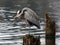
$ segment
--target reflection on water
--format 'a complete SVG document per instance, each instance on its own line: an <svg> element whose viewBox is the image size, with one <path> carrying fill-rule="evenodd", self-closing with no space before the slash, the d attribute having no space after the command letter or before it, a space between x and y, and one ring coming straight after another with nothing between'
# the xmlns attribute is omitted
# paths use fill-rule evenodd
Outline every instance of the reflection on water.
<svg viewBox="0 0 60 45"><path fill-rule="evenodd" d="M22 38L26 34L30 33L30 34L33 34L33 35L37 36L37 35L40 35L41 36L41 43L42 45L45 45L45 31L44 32L45 24L43 20L40 24L41 24L41 29L38 29L34 26L29 29L28 27L23 28L22 25L24 26L25 25L26 25L25 22L16 22L16 25L15 26L13 21L14 19L12 18L13 17L13 15L11 15L11 12L15 14L16 13L16 11L6 11L6 10L4 10L2 12L4 12L5 17L4 17L4 21L2 21L0 22L0 45L22 45L22 43L23 41L22 41ZM60 43L59 43L60 42L60 32L59 32L59 26L57 32L56 32L56 44L59 45ZM57 25L59 25L59 22L56 23ZM2 14L0 13L0 15ZM6 17L6 15L8 16ZM1 11L0 11L1 12ZM10 13L9 12L10 12ZM3 13L2 13L3 14ZM10 17L10 18L9 17ZM9 19L8 18L9 18Z"/></svg>

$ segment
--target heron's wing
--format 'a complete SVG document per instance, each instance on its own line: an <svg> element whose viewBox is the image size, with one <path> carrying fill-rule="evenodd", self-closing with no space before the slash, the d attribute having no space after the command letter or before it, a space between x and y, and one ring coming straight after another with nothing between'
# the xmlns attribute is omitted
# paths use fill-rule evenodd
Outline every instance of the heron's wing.
<svg viewBox="0 0 60 45"><path fill-rule="evenodd" d="M39 26L40 26L39 19L38 21L37 17L30 12L26 11L28 12L25 12L25 19L26 19L35 24Z"/></svg>
<svg viewBox="0 0 60 45"><path fill-rule="evenodd" d="M30 8L30 11L28 11L30 14L38 20L40 20L40 19L36 13L32 10Z"/></svg>
<svg viewBox="0 0 60 45"><path fill-rule="evenodd" d="M31 9L27 7L26 7L21 10L27 10L28 13L32 16L39 20L40 20L40 19L36 13Z"/></svg>

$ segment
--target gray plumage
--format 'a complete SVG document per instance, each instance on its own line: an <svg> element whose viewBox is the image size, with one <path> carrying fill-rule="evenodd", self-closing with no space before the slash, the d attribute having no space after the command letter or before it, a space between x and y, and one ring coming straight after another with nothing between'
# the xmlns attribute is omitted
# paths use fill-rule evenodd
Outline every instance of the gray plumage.
<svg viewBox="0 0 60 45"><path fill-rule="evenodd" d="M38 28L40 28L40 20L38 16L34 11L29 8L25 7L27 8L23 8L22 11L18 11L16 16L14 17L16 18L23 19L27 20L27 21L30 25L34 25Z"/></svg>

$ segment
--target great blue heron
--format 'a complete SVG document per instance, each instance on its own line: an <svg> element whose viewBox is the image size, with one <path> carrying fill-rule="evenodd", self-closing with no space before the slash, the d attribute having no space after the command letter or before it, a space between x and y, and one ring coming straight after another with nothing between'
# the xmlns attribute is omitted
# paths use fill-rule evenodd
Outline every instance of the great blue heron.
<svg viewBox="0 0 60 45"><path fill-rule="evenodd" d="M33 25L40 29L40 20L38 16L34 11L29 8L26 7L22 9L22 11L19 10L17 13L17 15L13 18L18 19L22 19L26 20L29 24L30 25L32 26Z"/></svg>

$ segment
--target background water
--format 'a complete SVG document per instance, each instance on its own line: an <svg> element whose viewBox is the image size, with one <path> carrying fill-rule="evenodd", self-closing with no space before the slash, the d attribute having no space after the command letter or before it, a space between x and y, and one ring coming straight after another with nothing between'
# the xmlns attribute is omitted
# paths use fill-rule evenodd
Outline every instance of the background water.
<svg viewBox="0 0 60 45"><path fill-rule="evenodd" d="M13 15L12 17L11 13L14 13L15 15L16 11L12 11L2 10L4 9L0 10L1 14L0 15L5 14L3 15L3 17L5 17L4 20L0 20L0 45L22 45L22 41L23 43L22 38L25 34L30 34L28 33L35 35L36 36L40 35L41 39L41 44L44 45L45 45L45 29L44 31L45 25L45 21L43 21L44 19L42 17L40 25L41 29L38 29L34 26L30 28L32 29L30 29L27 27L22 27L27 24L24 22L19 21L21 22L14 22ZM56 23L57 27L56 28L56 45L59 45L60 37L60 32L59 28L60 26L60 22L58 20ZM55 18L59 16L55 16L52 18L56 17ZM4 15L7 15L7 17L6 19L6 16L5 16ZM11 15L8 15L6 14L10 14ZM8 13L6 13L6 12L7 12Z"/></svg>
<svg viewBox="0 0 60 45"><path fill-rule="evenodd" d="M32 1L27 0L23 1L25 0L16 0L18 1L14 0L0 0L1 4L0 2L0 16L3 16L1 17L3 18L0 17L0 45L22 45L22 41L23 43L22 38L26 33L27 35L30 31L30 34L34 34L36 36L40 35L41 37L41 44L44 45L45 45L45 29L44 31L45 25L45 17L44 19L45 16L44 15L46 11L51 17L53 21L54 20L56 23L56 39L55 37L56 41L55 40L56 44L56 45L60 45L59 41L60 43L60 0L47 0L49 1L45 0L47 1L41 0L30 0ZM14 17L16 14L16 12L19 8L20 10L24 7L29 7L35 11L40 17L41 18L40 22L41 21L40 25L41 29L37 29L37 28L33 26L33 27L30 28L32 29L28 29L28 27L22 27L27 24L24 23L26 22L20 22L22 21L18 22L14 22L13 16ZM11 4L12 4L12 5L11 6ZM14 23L15 23L15 24L14 25Z"/></svg>

